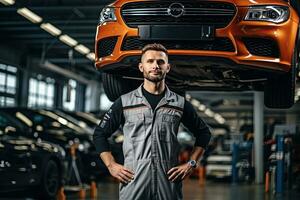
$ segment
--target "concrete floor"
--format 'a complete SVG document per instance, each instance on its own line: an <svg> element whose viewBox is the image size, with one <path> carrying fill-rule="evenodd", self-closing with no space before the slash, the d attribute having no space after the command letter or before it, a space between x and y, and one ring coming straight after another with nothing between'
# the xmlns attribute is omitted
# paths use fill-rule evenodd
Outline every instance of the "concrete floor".
<svg viewBox="0 0 300 200"><path fill-rule="evenodd" d="M184 181L184 200L264 200L271 200L275 199L282 200L280 199L289 200L300 200L300 191L295 190L285 191L284 195L280 195L264 194L264 185L246 184L233 184L226 182L219 182L207 181L204 187L200 187L198 181L195 179L189 179ZM108 180L98 183L98 194L97 199L102 200L118 200L118 183ZM78 199L77 194L73 194L67 195L67 199ZM87 199L89 199L89 191L87 190Z"/></svg>
<svg viewBox="0 0 300 200"><path fill-rule="evenodd" d="M264 193L264 186L260 185L250 184L250 185L241 183L239 184L232 184L229 182L224 182L206 181L205 187L200 187L197 179L188 179L184 181L184 186L183 190L184 194L184 200L300 200L300 190L285 190L284 195L276 195L268 194ZM118 200L118 183L109 178L110 179L105 179L97 184L97 191L98 195L96 199L99 200ZM80 200L78 192L70 192L65 191L66 196L66 200ZM0 194L0 200L34 200L31 198L25 198L3 197L2 198ZM86 191L86 196L85 200L91 200L90 195L90 191L88 188ZM21 196L24 197L24 192Z"/></svg>

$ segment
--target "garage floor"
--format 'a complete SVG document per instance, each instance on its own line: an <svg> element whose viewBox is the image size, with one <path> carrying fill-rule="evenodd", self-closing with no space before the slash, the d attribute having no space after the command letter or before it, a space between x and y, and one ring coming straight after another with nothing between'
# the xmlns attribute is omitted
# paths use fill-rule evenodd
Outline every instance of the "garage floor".
<svg viewBox="0 0 300 200"><path fill-rule="evenodd" d="M294 190L287 192L282 196L276 195L278 196L269 195L264 193L264 185L256 185L238 184L234 185L230 183L220 182L209 182L208 180L204 188L199 187L198 181L195 179L189 179L184 182L184 199L187 200L232 200L263 200L261 199L270 200L276 199L281 200L281 199L288 200L300 200L300 190L298 193ZM99 183L98 184L98 195L97 199L102 200L118 200L118 183L111 181L104 181ZM71 194L72 195L67 195L67 199L78 199L77 195ZM89 196L89 191L87 191L87 196ZM90 199L89 197L85 199Z"/></svg>
<svg viewBox="0 0 300 200"><path fill-rule="evenodd" d="M227 182L215 182L207 181L205 187L200 187L196 179L190 179L184 181L184 200L300 200L300 190L297 191L295 190L286 191L284 195L279 195L275 196L270 194L265 194L263 185L232 184ZM108 179L98 183L98 193L97 200L118 200L118 183L110 179ZM66 200L78 200L80 199L77 192L66 192ZM34 200L30 198L10 197L9 198L0 196L0 200ZM86 189L86 196L85 200L90 200L90 191Z"/></svg>

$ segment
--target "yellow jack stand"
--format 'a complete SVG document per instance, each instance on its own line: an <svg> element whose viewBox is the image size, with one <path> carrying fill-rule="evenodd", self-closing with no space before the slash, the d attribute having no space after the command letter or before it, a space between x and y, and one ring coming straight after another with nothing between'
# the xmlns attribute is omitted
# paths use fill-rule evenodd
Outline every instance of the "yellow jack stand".
<svg viewBox="0 0 300 200"><path fill-rule="evenodd" d="M269 191L269 186L270 176L269 172L266 172L265 177L265 192L268 193Z"/></svg>
<svg viewBox="0 0 300 200"><path fill-rule="evenodd" d="M79 194L79 199L85 199L86 197L86 190L83 188L82 187L79 191L78 196Z"/></svg>
<svg viewBox="0 0 300 200"><path fill-rule="evenodd" d="M205 184L205 167L201 165L199 168L199 183L200 187L203 187Z"/></svg>
<svg viewBox="0 0 300 200"><path fill-rule="evenodd" d="M57 200L66 200L66 197L64 193L64 189L62 186L58 191L57 196Z"/></svg>
<svg viewBox="0 0 300 200"><path fill-rule="evenodd" d="M95 181L93 181L91 182L90 191L90 196L92 199L96 199L97 197L97 186Z"/></svg>

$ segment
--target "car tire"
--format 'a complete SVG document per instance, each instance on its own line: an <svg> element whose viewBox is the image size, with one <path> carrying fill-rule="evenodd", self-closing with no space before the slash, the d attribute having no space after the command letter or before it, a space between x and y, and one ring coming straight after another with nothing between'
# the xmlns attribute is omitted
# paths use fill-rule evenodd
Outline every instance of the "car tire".
<svg viewBox="0 0 300 200"><path fill-rule="evenodd" d="M58 164L54 161L53 160L49 160L46 164L43 171L40 185L39 196L42 199L54 199L56 196L61 185L61 176Z"/></svg>
<svg viewBox="0 0 300 200"><path fill-rule="evenodd" d="M298 52L299 53L297 48L295 48L293 55L292 62L292 66L291 70L287 73L279 76L273 77L269 77L267 83L266 81L265 90L265 95L264 102L266 107L273 108L282 108L284 109L289 108L294 105L296 78L296 76L298 68L298 60L299 62L298 55L299 57Z"/></svg>
<svg viewBox="0 0 300 200"><path fill-rule="evenodd" d="M127 79L125 79L120 76L113 74L106 73L102 73L102 79L104 90L109 100L114 102L117 99L123 94L127 93L138 87L139 83L138 81Z"/></svg>

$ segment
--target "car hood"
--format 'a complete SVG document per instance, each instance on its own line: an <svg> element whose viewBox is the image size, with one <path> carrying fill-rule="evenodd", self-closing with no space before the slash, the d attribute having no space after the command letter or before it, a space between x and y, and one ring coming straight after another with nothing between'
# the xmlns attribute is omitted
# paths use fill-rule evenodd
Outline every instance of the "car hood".
<svg viewBox="0 0 300 200"><path fill-rule="evenodd" d="M16 150L25 151L46 151L52 153L56 153L60 152L60 156L61 155L65 154L61 151L65 151L59 146L48 142L36 141L34 140L21 137L2 137L0 141L0 150L6 148L12 148Z"/></svg>
<svg viewBox="0 0 300 200"><path fill-rule="evenodd" d="M44 133L51 137L56 137L54 138L60 140L64 141L75 140L73 139L78 138L80 140L87 140L89 141L91 139L89 134L82 134L76 133L71 130L65 129L48 129L44 131Z"/></svg>

